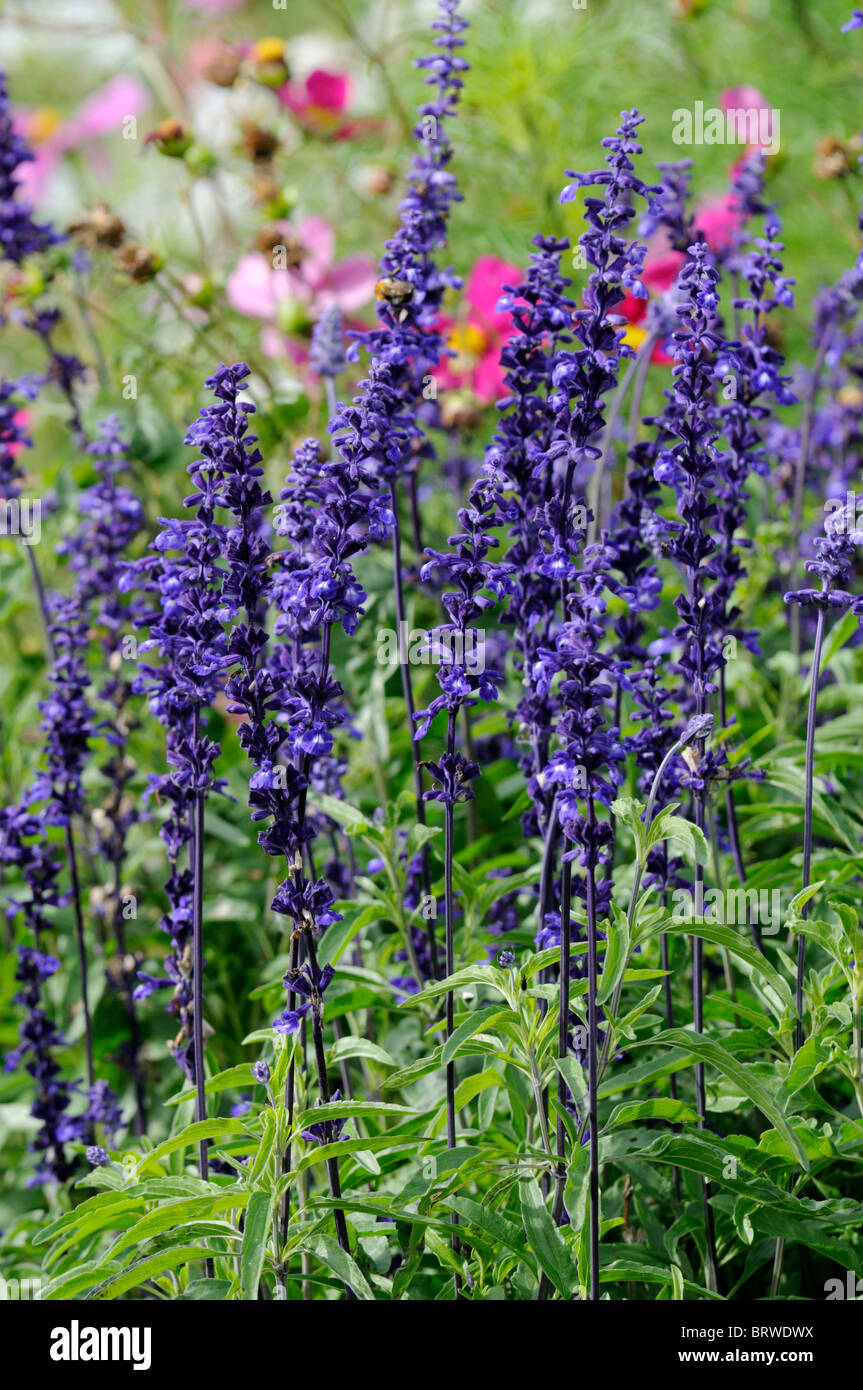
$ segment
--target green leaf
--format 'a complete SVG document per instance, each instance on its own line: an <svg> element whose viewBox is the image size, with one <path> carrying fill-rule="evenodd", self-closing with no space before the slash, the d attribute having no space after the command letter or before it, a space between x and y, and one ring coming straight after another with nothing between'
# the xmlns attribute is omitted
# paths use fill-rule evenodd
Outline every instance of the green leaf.
<svg viewBox="0 0 863 1390"><path fill-rule="evenodd" d="M277 1132L277 1121L276 1116L272 1109L268 1108L263 1113L263 1130L258 1149L248 1170L248 1182L250 1186L255 1184L265 1169L275 1144Z"/></svg>
<svg viewBox="0 0 863 1390"><path fill-rule="evenodd" d="M843 615L841 620L833 625L826 640L822 657L821 672L825 670L838 650L847 643L850 639L859 629L859 622L855 612L851 609Z"/></svg>
<svg viewBox="0 0 863 1390"><path fill-rule="evenodd" d="M524 788L519 794L515 801L503 815L501 818L501 824L506 823L511 820L520 815L532 805L530 795Z"/></svg>
<svg viewBox="0 0 863 1390"><path fill-rule="evenodd" d="M423 1077L432 1073L439 1068L443 1045L437 1047L426 1056L418 1059L407 1067L400 1070L384 1080L381 1088L385 1092L399 1090L411 1086Z"/></svg>
<svg viewBox="0 0 863 1390"><path fill-rule="evenodd" d="M441 1066L446 1066L457 1056L461 1044L489 1026L502 1012L496 1004L486 1008L478 1010L468 1016L454 1031L452 1035L443 1045L441 1056Z"/></svg>
<svg viewBox="0 0 863 1390"><path fill-rule="evenodd" d="M527 1245L524 1231L497 1211L468 1197L455 1196L449 1198L442 1204L452 1209L461 1217L464 1223L475 1227L489 1237L492 1242L506 1247L533 1268L531 1253Z"/></svg>
<svg viewBox="0 0 863 1390"><path fill-rule="evenodd" d="M234 1209L243 1210L248 1202L249 1194L238 1188L226 1193L215 1193L211 1195L163 1203L142 1217L116 1241L110 1255L117 1255L127 1248L141 1246L143 1242L197 1218L212 1217L218 1213Z"/></svg>
<svg viewBox="0 0 863 1390"><path fill-rule="evenodd" d="M641 1015L649 1010L663 992L663 985L659 984L647 992L640 1002L618 1020L616 1026L616 1034L631 1039L635 1036L631 1030L633 1025Z"/></svg>
<svg viewBox="0 0 863 1390"><path fill-rule="evenodd" d="M671 814L666 815L664 811L658 815L651 828L651 836L658 825L662 832L661 838L671 840L680 845L691 861L704 864L708 861L709 849L704 832L697 826L681 817Z"/></svg>
<svg viewBox="0 0 863 1390"><path fill-rule="evenodd" d="M555 1057L555 1066L563 1077L570 1092L577 1104L581 1107L587 1100L587 1084L583 1068L574 1056L568 1054L565 1058Z"/></svg>
<svg viewBox="0 0 863 1390"><path fill-rule="evenodd" d="M505 977L499 968L485 965L476 965L463 968L443 980L431 982L416 994L408 996L401 1004L401 1008L414 1007L428 1000L471 985L482 985L494 989L500 996L505 998Z"/></svg>
<svg viewBox="0 0 863 1390"><path fill-rule="evenodd" d="M753 1103L779 1132L792 1151L796 1154L802 1167L808 1171L810 1166L805 1149L765 1087L755 1075L752 1068L738 1061L718 1043L690 1030L675 1028L656 1035L651 1039L651 1044L680 1048L688 1048L700 1060L707 1062L734 1083Z"/></svg>
<svg viewBox="0 0 863 1390"><path fill-rule="evenodd" d="M305 1249L323 1264L344 1283L348 1284L358 1299L365 1301L374 1301L374 1294L352 1257L341 1249L336 1241L324 1233L318 1233L301 1242L299 1249Z"/></svg>
<svg viewBox="0 0 863 1390"><path fill-rule="evenodd" d="M309 798L309 803L313 808L322 812L337 823L347 829L360 833L368 828L368 819L363 813L343 800L324 794L315 794Z"/></svg>
<svg viewBox="0 0 863 1390"><path fill-rule="evenodd" d="M42 1288L41 1297L42 1301L56 1301L73 1299L92 1290L95 1277L112 1268L103 1258L88 1261L75 1265L72 1269L52 1280Z"/></svg>
<svg viewBox="0 0 863 1390"><path fill-rule="evenodd" d="M814 1036L806 1039L789 1064L787 1073L777 1095L777 1102L784 1105L815 1076L829 1066L832 1060L832 1050Z"/></svg>
<svg viewBox="0 0 863 1390"><path fill-rule="evenodd" d="M408 865L415 856L428 842L442 834L442 827L436 827L423 824L417 824L412 829L407 839L404 852Z"/></svg>
<svg viewBox="0 0 863 1390"><path fill-rule="evenodd" d="M239 1119L229 1118L222 1118L191 1123L178 1134L164 1141L154 1149L141 1157L135 1170L137 1174L150 1163L157 1162L172 1153L198 1143L202 1140L219 1138L231 1135L249 1135L249 1130Z"/></svg>
<svg viewBox="0 0 863 1390"><path fill-rule="evenodd" d="M36 1232L32 1237L33 1244L37 1246L48 1243L57 1236L93 1218L107 1226L122 1215L143 1211L143 1200L139 1195L119 1190L112 1190L99 1193L83 1201L72 1212L66 1212L54 1221Z"/></svg>
<svg viewBox="0 0 863 1390"><path fill-rule="evenodd" d="M229 1068L207 1079L204 1088L207 1095L215 1094L226 1089L251 1087L254 1083L251 1072L251 1064L244 1063ZM174 1106L195 1098L197 1089L193 1086L185 1088L168 1098L164 1104Z"/></svg>
<svg viewBox="0 0 863 1390"><path fill-rule="evenodd" d="M353 1117L369 1117L381 1114L394 1114L402 1116L417 1114L415 1108L400 1104L374 1101L365 1102L342 1100L306 1110L297 1117L294 1123L294 1131L301 1131L313 1123L324 1122L335 1119Z"/></svg>
<svg viewBox="0 0 863 1390"><path fill-rule="evenodd" d="M353 1036L344 1036L334 1042L328 1051L328 1057L332 1064L355 1057L365 1058L387 1067L395 1067L397 1064L394 1058L382 1047L365 1038Z"/></svg>
<svg viewBox="0 0 863 1390"><path fill-rule="evenodd" d="M146 1281L168 1271L194 1261L202 1261L206 1258L207 1250L200 1245L175 1247L161 1251L137 1262L128 1269L98 1285L92 1292L92 1298L96 1300L112 1300L129 1291L138 1287Z"/></svg>
<svg viewBox="0 0 863 1390"><path fill-rule="evenodd" d="M571 1299L576 1282L576 1271L571 1255L549 1213L537 1181L531 1176L523 1176L518 1180L522 1218L528 1243L544 1273L564 1299Z"/></svg>
<svg viewBox="0 0 863 1390"><path fill-rule="evenodd" d="M647 829L642 818L645 808L645 804L634 797L617 797L611 804L611 810L616 819L629 828L635 839L636 858L639 862L644 859L647 848Z"/></svg>
<svg viewBox="0 0 863 1390"><path fill-rule="evenodd" d="M788 983L757 948L738 931L726 926L708 921L690 920L677 920L673 918L665 918L647 935L652 935L656 929L668 933L697 936L725 948L745 962L772 987L782 1004L793 1009L793 997Z"/></svg>
<svg viewBox="0 0 863 1390"><path fill-rule="evenodd" d="M607 934L607 947L603 967L596 998L597 1005L602 1005L612 997L626 967L630 949L629 927L626 914L615 908Z"/></svg>
<svg viewBox="0 0 863 1390"><path fill-rule="evenodd" d="M802 909L820 890L824 885L825 880L821 880L809 884L806 888L801 890L793 896L789 904L789 914L794 916L799 915Z"/></svg>
<svg viewBox="0 0 863 1390"><path fill-rule="evenodd" d="M692 1107L681 1101L664 1098L652 1098L641 1102L624 1103L615 1107L604 1127L605 1129L624 1128L644 1119L662 1119L672 1122L696 1122L698 1118L697 1113Z"/></svg>
<svg viewBox="0 0 863 1390"><path fill-rule="evenodd" d="M362 1156L392 1150L418 1148L426 1142L423 1137L413 1137L395 1133L388 1133L367 1138L347 1139L343 1138L331 1144L323 1144L317 1143L310 1147L296 1165L296 1174L302 1173L306 1169L324 1162L331 1157L343 1158L349 1155L356 1155L358 1163L362 1161Z"/></svg>
<svg viewBox="0 0 863 1390"><path fill-rule="evenodd" d="M206 831L208 836L212 835L216 839L235 848L241 849L245 851L249 851L249 838L247 834L242 832L208 807L206 821Z"/></svg>
<svg viewBox="0 0 863 1390"><path fill-rule="evenodd" d="M203 1278L190 1281L186 1290L180 1294L176 1301L226 1301L232 1287L231 1281L224 1279L216 1279Z"/></svg>
<svg viewBox="0 0 863 1390"><path fill-rule="evenodd" d="M662 1079L690 1065L690 1058L687 1052L671 1053L665 1060L654 1058L644 1063L628 1066L616 1073L612 1071L600 1085L598 1091L598 1098L603 1099L623 1091L629 1090L647 1081Z"/></svg>
<svg viewBox="0 0 863 1390"><path fill-rule="evenodd" d="M251 1194L246 1215L240 1261L240 1266L243 1301L256 1301L268 1241L272 1231L272 1218L276 1200L276 1192L258 1190Z"/></svg>
<svg viewBox="0 0 863 1390"><path fill-rule="evenodd" d="M377 905L371 904L355 914L347 913L343 921L334 923L327 929L318 949L318 959L321 964L336 964L354 937L366 926L380 919L381 913Z"/></svg>

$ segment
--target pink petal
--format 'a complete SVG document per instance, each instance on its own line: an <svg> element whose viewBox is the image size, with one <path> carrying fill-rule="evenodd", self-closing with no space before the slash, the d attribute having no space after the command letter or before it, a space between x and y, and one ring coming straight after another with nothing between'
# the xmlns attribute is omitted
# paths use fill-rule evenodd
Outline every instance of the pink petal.
<svg viewBox="0 0 863 1390"><path fill-rule="evenodd" d="M308 104L307 98L304 90L291 83L287 83L277 90L277 95L282 105L298 117L302 116L306 111Z"/></svg>
<svg viewBox="0 0 863 1390"><path fill-rule="evenodd" d="M721 93L720 100L721 109L726 112L730 109L757 109L768 108L769 104L759 89L747 84L743 84L726 90Z"/></svg>
<svg viewBox="0 0 863 1390"><path fill-rule="evenodd" d="M770 111L769 103L760 90L750 85L744 84L724 91L720 98L721 107L724 113L731 111L743 112L756 111ZM750 122L741 114L734 122L736 138L750 149L760 148L762 143L760 137L762 132L760 119L757 129L759 138L753 142L749 142ZM764 129L765 143L772 141L773 130L772 117L766 124Z"/></svg>
<svg viewBox="0 0 863 1390"><path fill-rule="evenodd" d="M498 312L496 307L505 283L516 285L522 282L522 272L519 267L491 255L485 255L478 258L470 273L465 290L465 299L475 312L478 320L486 332L491 331L506 336L511 328L508 314Z"/></svg>
<svg viewBox="0 0 863 1390"><path fill-rule="evenodd" d="M284 357L285 343L284 334L274 326L269 324L262 327L260 339L261 350L266 357L278 359Z"/></svg>
<svg viewBox="0 0 863 1390"><path fill-rule="evenodd" d="M703 233L711 250L725 250L731 243L733 234L740 225L740 214L731 195L727 194L722 197L714 200L697 211L695 215L695 224Z"/></svg>
<svg viewBox="0 0 863 1390"><path fill-rule="evenodd" d="M670 251L666 253L647 257L644 265L643 282L648 289L657 293L663 293L671 288L674 284L681 267L686 259L682 252Z"/></svg>
<svg viewBox="0 0 863 1390"><path fill-rule="evenodd" d="M59 133L61 148L72 149L83 141L120 132L124 118L141 114L150 105L150 96L146 87L136 77L120 74L88 97L64 124Z"/></svg>
<svg viewBox="0 0 863 1390"><path fill-rule="evenodd" d="M331 225L325 219L312 214L295 227L295 235L306 251L302 266L303 278L314 288L328 275L334 259L335 251L335 234Z"/></svg>
<svg viewBox="0 0 863 1390"><path fill-rule="evenodd" d="M61 157L59 151L47 142L34 148L35 159L19 166L17 173L17 181L22 199L37 207L41 202L51 176Z"/></svg>
<svg viewBox="0 0 863 1390"><path fill-rule="evenodd" d="M628 324L637 324L643 319L647 311L648 303L646 299L638 298L631 294L627 293L623 301L615 305L611 313L624 316Z"/></svg>
<svg viewBox="0 0 863 1390"><path fill-rule="evenodd" d="M303 365L309 360L309 344L302 339L289 337L283 340L283 350L289 361L298 367Z"/></svg>
<svg viewBox="0 0 863 1390"><path fill-rule="evenodd" d="M328 72L317 68L308 77L305 84L308 101L313 105L329 111L340 112L344 110L349 102L351 91L350 80L346 75Z"/></svg>
<svg viewBox="0 0 863 1390"><path fill-rule="evenodd" d="M333 267L320 289L319 301L322 308L334 302L347 314L363 308L373 297L377 276L376 265L372 258L363 252L342 259Z"/></svg>
<svg viewBox="0 0 863 1390"><path fill-rule="evenodd" d="M250 253L242 258L228 278L226 285L226 294L228 301L235 310L244 316L272 320L275 316L277 301L284 296L277 293L276 278L278 274L261 253Z"/></svg>
<svg viewBox="0 0 863 1390"><path fill-rule="evenodd" d="M496 348L483 356L478 363L474 371L472 385L476 396L485 403L490 403L507 395L504 379L504 370L498 359L498 350Z"/></svg>

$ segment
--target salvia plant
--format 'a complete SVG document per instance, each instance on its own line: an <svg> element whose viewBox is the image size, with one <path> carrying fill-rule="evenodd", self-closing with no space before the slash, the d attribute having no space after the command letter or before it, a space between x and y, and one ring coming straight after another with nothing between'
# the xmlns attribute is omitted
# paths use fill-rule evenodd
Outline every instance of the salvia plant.
<svg viewBox="0 0 863 1390"><path fill-rule="evenodd" d="M610 112L598 159L506 233L509 261L464 259L462 218L471 215L472 40L459 0L437 0L415 122L383 56L366 46L410 151L396 160L389 124L350 113L349 81L320 69L298 79L280 38L216 44L203 78L246 110L229 151L194 129L184 79L160 56L160 87L184 98L142 141L148 161L172 161L201 263L194 274L172 269L169 248L139 243L106 201L92 202L65 231L38 212L41 176L75 144L68 127L42 138L0 81L0 486L5 670L0 837L4 932L4 1084L0 1112L9 1149L0 1278L39 1278L44 1300L525 1301L819 1299L837 1273L863 1279L863 937L859 917L863 830L859 791L863 409L863 220L847 229L846 268L816 294L802 363L787 348L796 270L773 189L783 169L763 135L733 162L718 235L715 211L694 195L699 159L651 160L651 124L636 107ZM281 182L288 119L293 157L326 161L364 140L383 162L352 183L360 207L389 198L369 246L336 263L332 229ZM119 277L151 329L109 356ZM158 407L137 398L137 378L159 357ZM100 136L98 102L77 113L83 141ZM856 145L821 151L853 178ZM243 328L242 315L265 322L259 345ZM147 97L131 84L118 99L135 109ZM853 46L863 11L843 27Z"/></svg>

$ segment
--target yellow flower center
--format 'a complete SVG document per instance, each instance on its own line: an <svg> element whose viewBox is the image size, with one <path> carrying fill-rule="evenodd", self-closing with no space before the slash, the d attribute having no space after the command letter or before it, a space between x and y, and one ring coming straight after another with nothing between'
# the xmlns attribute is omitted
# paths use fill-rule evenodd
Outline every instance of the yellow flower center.
<svg viewBox="0 0 863 1390"><path fill-rule="evenodd" d="M49 138L60 125L62 121L62 114L54 108L44 107L32 113L28 132L30 140L37 144Z"/></svg>
<svg viewBox="0 0 863 1390"><path fill-rule="evenodd" d="M328 134L337 129L341 118L340 113L326 107L310 104L303 113L303 117L309 127L321 134Z"/></svg>
<svg viewBox="0 0 863 1390"><path fill-rule="evenodd" d="M643 328L636 324L628 324L623 336L623 343L635 350L639 348L647 336L647 332Z"/></svg>
<svg viewBox="0 0 863 1390"><path fill-rule="evenodd" d="M256 42L253 48L253 54L255 61L262 64L279 63L284 61L284 41L279 38L271 37L262 39Z"/></svg>
<svg viewBox="0 0 863 1390"><path fill-rule="evenodd" d="M863 391L855 384L848 384L840 389L837 393L837 399L840 404L858 408L863 402Z"/></svg>
<svg viewBox="0 0 863 1390"><path fill-rule="evenodd" d="M469 322L455 325L448 338L447 346L456 352L456 357L450 360L450 367L457 373L469 371L483 355L489 344L488 338L476 324Z"/></svg>

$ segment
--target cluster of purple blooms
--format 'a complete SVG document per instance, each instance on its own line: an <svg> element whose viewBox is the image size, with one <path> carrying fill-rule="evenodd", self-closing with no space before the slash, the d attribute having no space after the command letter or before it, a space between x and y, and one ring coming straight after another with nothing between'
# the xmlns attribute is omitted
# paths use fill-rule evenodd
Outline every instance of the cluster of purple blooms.
<svg viewBox="0 0 863 1390"><path fill-rule="evenodd" d="M16 130L8 96L5 75L0 71L0 256L18 265L28 256L43 251L61 239L50 224L34 222L32 206L19 197L19 171L22 164L32 161L34 157L26 142Z"/></svg>
<svg viewBox="0 0 863 1390"><path fill-rule="evenodd" d="M74 1167L63 1146L89 1136L98 1125L111 1140L122 1124L122 1115L109 1085L94 1075L87 998L87 970L73 823L85 811L83 776L97 729L91 702L91 678L87 659L90 633L88 604L99 590L98 572L104 559L103 546L91 535L86 521L82 531L93 543L75 554L76 582L71 595L44 592L35 559L30 559L43 607L50 660L47 677L49 695L39 703L43 749L41 763L22 803L3 811L2 863L18 868L28 893L23 899L10 899L9 916L22 916L34 944L20 946L17 977L22 986L16 1000L26 1009L19 1047L6 1058L7 1070L23 1064L37 1082L33 1114L41 1123L33 1146L40 1155L39 1178L65 1179ZM78 1085L65 1079L56 1053L66 1044L63 1033L50 1018L44 1006L44 985L59 968L56 957L42 949L43 934L55 925L52 915L70 900L76 913L88 1070L85 1113L76 1117L67 1114ZM16 416L17 389L3 391L2 470L6 500L19 495L24 476L16 456L30 441ZM64 860L57 832L64 838L71 886L67 894L59 886ZM81 509L86 517L88 500L85 494ZM124 531L120 539L123 546L129 538Z"/></svg>
<svg viewBox="0 0 863 1390"><path fill-rule="evenodd" d="M127 566L122 581L125 590L140 589L149 602L136 608L135 624L149 627L149 637L138 645L139 654L158 652L159 666L143 661L132 685L136 693L146 694L150 711L165 728L168 771L148 777L148 793L170 808L160 827L170 869L165 887L169 905L161 923L173 946L165 962L166 978L155 978L140 971L136 999L144 999L155 989L173 985L171 1009L182 1025L173 1045L174 1056L190 1080L196 1081L193 1019L194 997L194 864L184 860L194 836L194 814L198 797L220 793L225 784L213 773L220 747L207 736L203 721L217 695L228 658L225 620L232 610L223 592L224 572L220 565L225 527L214 518L220 499L217 479L205 459L188 466L196 491L184 500L195 515L181 520L166 520L145 557Z"/></svg>
<svg viewBox="0 0 863 1390"><path fill-rule="evenodd" d="M19 945L16 979L21 987L15 998L25 1011L17 1048L5 1057L5 1071L13 1071L23 1066L34 1081L34 1097L30 1112L40 1124L31 1146L39 1159L37 1169L30 1181L33 1185L50 1180L64 1181L74 1170L74 1161L64 1147L84 1137L84 1122L68 1113L78 1086L64 1077L57 1053L65 1046L65 1037L47 1012L44 996L46 983L61 968L57 957L43 949L43 939L53 926L53 914L62 903L62 893L58 882L63 866L55 843L47 839L41 814L23 805L3 808L0 814L0 865L19 871L27 894L23 899L7 898L6 917L12 922L20 915L34 945Z"/></svg>

